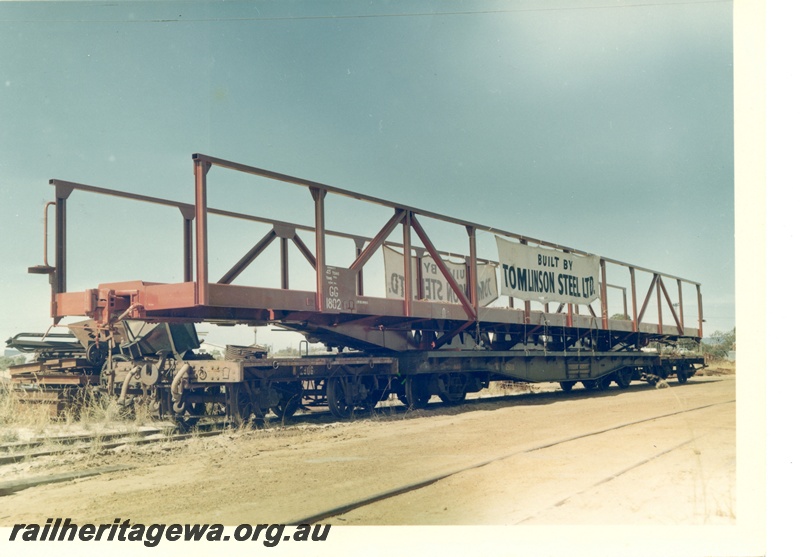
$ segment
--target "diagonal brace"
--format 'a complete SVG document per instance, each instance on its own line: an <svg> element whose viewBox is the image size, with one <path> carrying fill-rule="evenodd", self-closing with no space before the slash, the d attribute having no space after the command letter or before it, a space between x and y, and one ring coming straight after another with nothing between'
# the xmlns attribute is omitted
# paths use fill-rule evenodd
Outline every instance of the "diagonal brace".
<svg viewBox="0 0 800 557"><path fill-rule="evenodd" d="M477 315L469 300L463 292L458 284L449 271L447 267L413 213L409 213L412 226L428 252L434 260L446 281L451 287L461 303L465 312L470 320L474 321L477 320Z"/></svg>
<svg viewBox="0 0 800 557"><path fill-rule="evenodd" d="M384 242L396 227L405 217L407 212L396 208L394 215L384 226L381 230L360 253L356 259L350 266L350 270L357 271L361 270L367 262Z"/></svg>
<svg viewBox="0 0 800 557"><path fill-rule="evenodd" d="M251 264L277 237L277 234L273 228L252 248L219 280L219 284L229 284Z"/></svg>
<svg viewBox="0 0 800 557"><path fill-rule="evenodd" d="M641 323L648 305L650 297L660 277L657 273L654 274L640 312L637 319L637 323ZM634 306L634 312L637 310Z"/></svg>
<svg viewBox="0 0 800 557"><path fill-rule="evenodd" d="M661 277L659 277L659 285L672 314L677 326L679 335L683 335L683 328L679 318L672 304L671 300Z"/></svg>

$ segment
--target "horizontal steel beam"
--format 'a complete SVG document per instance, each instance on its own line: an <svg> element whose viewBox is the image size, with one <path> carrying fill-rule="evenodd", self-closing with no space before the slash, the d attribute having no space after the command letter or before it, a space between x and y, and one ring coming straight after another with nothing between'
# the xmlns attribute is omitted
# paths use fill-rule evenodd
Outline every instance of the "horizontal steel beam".
<svg viewBox="0 0 800 557"><path fill-rule="evenodd" d="M413 214L430 218L495 234L529 242L554 249L585 256L591 256L596 254L508 231L455 218L410 206L393 202L372 196L301 178L201 154L195 152L193 159L207 162L217 166L274 180L317 189L331 193L399 210L407 211ZM605 261L618 265L635 269L694 284L700 283L673 275L660 272L617 260L603 257Z"/></svg>

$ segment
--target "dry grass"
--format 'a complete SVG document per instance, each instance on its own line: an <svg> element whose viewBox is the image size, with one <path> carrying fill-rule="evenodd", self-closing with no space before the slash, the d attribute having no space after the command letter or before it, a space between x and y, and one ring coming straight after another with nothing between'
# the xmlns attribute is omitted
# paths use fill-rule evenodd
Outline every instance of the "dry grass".
<svg viewBox="0 0 800 557"><path fill-rule="evenodd" d="M75 392L68 410L54 420L51 405L19 401L18 393L13 391L10 382L0 382L0 442L7 443L26 440L36 437L57 437L61 435L81 433L98 434L112 430L116 432L134 432L140 426L150 421L146 406L142 404L124 407L119 406L115 398L93 389L82 389Z"/></svg>
<svg viewBox="0 0 800 557"><path fill-rule="evenodd" d="M27 404L21 403L8 382L1 382L0 387L0 439L11 442L21 439L20 427L38 434L44 433L51 423L50 411L48 407L37 404Z"/></svg>
<svg viewBox="0 0 800 557"><path fill-rule="evenodd" d="M736 373L736 361L720 360L709 362L708 367L700 370L695 374L698 376L732 375Z"/></svg>

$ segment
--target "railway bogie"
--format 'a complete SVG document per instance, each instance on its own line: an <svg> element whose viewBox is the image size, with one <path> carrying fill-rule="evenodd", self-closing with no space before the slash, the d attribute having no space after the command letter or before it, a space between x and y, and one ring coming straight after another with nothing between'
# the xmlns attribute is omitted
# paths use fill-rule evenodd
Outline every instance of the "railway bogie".
<svg viewBox="0 0 800 557"><path fill-rule="evenodd" d="M573 351L550 352L543 349L527 351L474 351L432 352L378 356L355 352L276 359L259 347L228 347L226 359L217 360L190 350L172 350L163 346L185 348L175 337L194 339L191 328L162 326L146 328L152 338L128 337L131 326L122 327L122 350L115 350L113 341L104 351L109 355L99 367L79 368L79 376L69 371L74 360L55 360L65 366L56 373L72 381L81 376L84 383L109 394L123 408L135 408L157 418L169 418L184 427L190 427L203 418L224 418L235 424L263 421L271 416L286 420L300 410L328 410L335 418L349 418L359 411L371 411L383 402L393 398L412 410L422 408L437 398L445 405L462 404L469 393L476 393L488 387L491 381L559 382L562 390L569 392L579 383L585 390L605 391L613 385L625 390L634 381L645 381L654 385L672 376L684 384L703 363L702 358L689 356L668 356L639 352L585 353ZM59 412L77 387L65 381L59 385ZM17 383L22 386L26 380L20 370L30 369L31 363L11 371Z"/></svg>

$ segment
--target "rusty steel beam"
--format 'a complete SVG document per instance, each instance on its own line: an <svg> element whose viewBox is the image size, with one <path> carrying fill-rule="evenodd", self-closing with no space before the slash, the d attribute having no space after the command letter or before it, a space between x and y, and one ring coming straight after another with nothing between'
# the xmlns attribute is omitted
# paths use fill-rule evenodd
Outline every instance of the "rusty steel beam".
<svg viewBox="0 0 800 557"><path fill-rule="evenodd" d="M474 321L467 321L457 328L451 331L436 339L433 344L433 348L437 349L444 345L458 335L466 330L476 322Z"/></svg>
<svg viewBox="0 0 800 557"><path fill-rule="evenodd" d="M404 288L403 313L406 317L411 315L411 306L413 297L413 293L411 251L411 214L405 211L403 222L403 243L404 265ZM421 266L418 262L417 268L419 272ZM421 289L419 293L421 296Z"/></svg>
<svg viewBox="0 0 800 557"><path fill-rule="evenodd" d="M220 284L230 284L237 277L278 237L274 227L246 253L218 282Z"/></svg>
<svg viewBox="0 0 800 557"><path fill-rule="evenodd" d="M703 312L702 297L699 283L696 286L697 293L698 309L698 333L699 337L703 337L703 321L704 323Z"/></svg>
<svg viewBox="0 0 800 557"><path fill-rule="evenodd" d="M660 277L657 277L656 284L657 311L658 321L658 333L661 334L663 333L663 327L662 304L662 299L660 285L661 285L661 281Z"/></svg>
<svg viewBox="0 0 800 557"><path fill-rule="evenodd" d="M193 221L195 217L195 209L191 206L181 206L179 209L183 218L183 247L184 269L184 282L191 282L193 279L193 228Z"/></svg>
<svg viewBox="0 0 800 557"><path fill-rule="evenodd" d="M601 281L601 304L602 326L604 329L608 329L608 321L609 317L608 312L608 296L607 287L606 264L604 259L600 259Z"/></svg>
<svg viewBox="0 0 800 557"><path fill-rule="evenodd" d="M45 204L44 213L44 250L43 254L44 262L44 267L50 267L48 260L48 229L49 227L48 222L49 220L48 215L48 211L51 206L55 207L57 202L51 201Z"/></svg>
<svg viewBox="0 0 800 557"><path fill-rule="evenodd" d="M413 213L409 213L411 225L428 251L429 255L433 258L446 281L451 287L461 303L470 320L476 320L477 316L468 299L459 286L457 282L452 276L443 260L436 250L433 244L420 224Z"/></svg>
<svg viewBox="0 0 800 557"><path fill-rule="evenodd" d="M356 271L360 271L367 262L384 242L396 227L406 216L406 212L398 209L396 209L394 214L375 237L369 243L365 249L359 254L354 262L350 266L350 270Z"/></svg>
<svg viewBox="0 0 800 557"><path fill-rule="evenodd" d="M515 239L524 240L543 246L579 255L588 256L595 254L512 232L459 219L402 204L394 203L387 200L300 178L197 153L192 156L194 161L201 160L225 168L283 182L307 187L375 204L411 212L416 215L422 216L462 226L471 226L479 230ZM644 272L657 273L670 278L678 279L679 277L662 273L642 267L634 266L635 268ZM633 265L620 261L606 258L607 262L627 267ZM684 279L680 279L688 282L697 283Z"/></svg>
<svg viewBox="0 0 800 557"><path fill-rule="evenodd" d="M472 227L466 227L469 244L469 256L467 262L468 272L467 281L468 279L469 297L476 314L478 313L479 309L477 269L477 251L475 229Z"/></svg>
<svg viewBox="0 0 800 557"><path fill-rule="evenodd" d="M417 299L422 299L424 291L423 264L424 250L422 251L417 251L416 255L412 256L412 263L416 260L416 273L414 277L417 289ZM412 268L413 270L413 263Z"/></svg>
<svg viewBox="0 0 800 557"><path fill-rule="evenodd" d="M670 298L663 281L659 278L659 285L674 319L680 335L683 335L683 325L680 320L673 306Z"/></svg>
<svg viewBox="0 0 800 557"><path fill-rule="evenodd" d="M67 186L56 185L55 232L56 232L55 245L55 261L54 290L55 294L67 292L67 200L74 188Z"/></svg>
<svg viewBox="0 0 800 557"><path fill-rule="evenodd" d="M192 204L154 197L61 180L53 179L49 182L59 188L80 191L124 199L177 208L190 220L194 220L195 208ZM307 232L315 232L315 227L305 225L231 211L210 207L206 207L207 214L211 215L272 225L276 227L288 227ZM329 236L351 239L357 242L365 242L372 241L370 237L333 230L326 229L325 234ZM447 251L440 251L441 255L450 257L465 258L464 254ZM386 240L385 245L402 249L403 244ZM483 258L477 258L477 262L497 264L494 260ZM418 246L411 246L415 249L425 249Z"/></svg>
<svg viewBox="0 0 800 557"><path fill-rule="evenodd" d="M285 237L281 237L280 239L281 281L281 288L285 290L289 289L289 271L288 248L288 243L289 239Z"/></svg>
<svg viewBox="0 0 800 557"><path fill-rule="evenodd" d="M208 282L209 284L208 269L207 203L207 175L212 163L201 160L194 160L195 189L195 225L196 231L195 235L196 249L196 305L208 305L209 299Z"/></svg>
<svg viewBox="0 0 800 557"><path fill-rule="evenodd" d="M683 295L682 294L682 285L681 280L677 280L678 296L678 301L680 316L680 325L682 329L685 325L684 320Z"/></svg>
<svg viewBox="0 0 800 557"><path fill-rule="evenodd" d="M523 307L524 323L530 323L531 309L531 305L530 300L524 300ZM519 242L524 245L528 245L528 241L525 239L520 239Z"/></svg>
<svg viewBox="0 0 800 557"><path fill-rule="evenodd" d="M302 240L296 233L292 238L292 241L304 257L309 263L313 269L317 269L317 260L306 244Z"/></svg>
<svg viewBox="0 0 800 557"><path fill-rule="evenodd" d="M316 265L316 307L318 311L322 311L324 306L326 271L325 232L325 219L324 200L327 193L324 189L312 187L309 190L314 201L315 229Z"/></svg>
<svg viewBox="0 0 800 557"><path fill-rule="evenodd" d="M356 276L356 293L359 297L364 295L364 284L363 269L359 269ZM356 260L362 254L363 250L363 243L356 242L355 250Z"/></svg>
<svg viewBox="0 0 800 557"><path fill-rule="evenodd" d="M658 274L656 273L651 281L650 286L647 293L641 309L638 315L637 322L640 324L648 305L650 297L657 283L658 278Z"/></svg>
<svg viewBox="0 0 800 557"><path fill-rule="evenodd" d="M629 267L631 279L631 302L632 310L631 314L632 324L632 328L633 332L638 332L639 328L639 323L637 305L636 288L635 271L635 267Z"/></svg>

